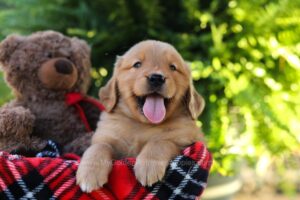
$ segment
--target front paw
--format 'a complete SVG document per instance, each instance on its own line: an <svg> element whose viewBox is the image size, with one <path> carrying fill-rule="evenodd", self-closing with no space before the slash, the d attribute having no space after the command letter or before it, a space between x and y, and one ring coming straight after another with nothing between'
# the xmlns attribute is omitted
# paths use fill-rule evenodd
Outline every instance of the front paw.
<svg viewBox="0 0 300 200"><path fill-rule="evenodd" d="M155 183L162 180L164 176L167 166L167 161L158 160L148 159L143 159L138 157L135 164L134 168L135 174L136 177L143 186L151 186Z"/></svg>
<svg viewBox="0 0 300 200"><path fill-rule="evenodd" d="M98 162L94 161L95 162L82 161L79 165L76 176L77 183L80 187L83 192L85 192L89 193L99 188L103 187L104 184L107 183L109 174L111 170L111 165L112 167L111 161L105 161L103 160Z"/></svg>

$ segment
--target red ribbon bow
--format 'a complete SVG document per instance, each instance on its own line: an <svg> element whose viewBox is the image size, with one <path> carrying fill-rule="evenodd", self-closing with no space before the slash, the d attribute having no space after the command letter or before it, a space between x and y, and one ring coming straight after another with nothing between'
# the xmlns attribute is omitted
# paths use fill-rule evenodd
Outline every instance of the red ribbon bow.
<svg viewBox="0 0 300 200"><path fill-rule="evenodd" d="M101 103L96 100L92 98L88 97L85 96L80 93L69 93L65 95L65 103L69 106L75 106L80 117L85 126L87 131L90 132L92 131L90 124L89 124L86 116L82 107L81 107L79 103L84 101L90 103L96 107L101 111L105 110L105 108Z"/></svg>

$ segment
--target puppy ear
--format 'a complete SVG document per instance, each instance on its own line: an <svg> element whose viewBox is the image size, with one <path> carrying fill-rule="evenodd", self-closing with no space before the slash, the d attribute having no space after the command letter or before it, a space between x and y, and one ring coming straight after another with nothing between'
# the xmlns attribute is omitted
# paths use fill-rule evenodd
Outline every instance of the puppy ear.
<svg viewBox="0 0 300 200"><path fill-rule="evenodd" d="M192 118L192 119L196 120L200 115L204 109L205 105L205 101L201 95L197 92L193 85L192 79L190 82L189 88L187 92L187 109L188 109L190 114Z"/></svg>
<svg viewBox="0 0 300 200"><path fill-rule="evenodd" d="M104 106L105 107L107 112L111 112L115 106L117 102L117 84L115 79L113 78L111 78L104 87L100 88L99 95L100 101Z"/></svg>
<svg viewBox="0 0 300 200"><path fill-rule="evenodd" d="M111 112L114 108L117 103L118 99L118 90L117 81L115 77L115 74L117 69L121 64L121 62L122 58L118 56L115 64L115 68L114 73L112 77L107 83L104 87L100 88L99 94L100 102L104 104L105 107L107 112Z"/></svg>
<svg viewBox="0 0 300 200"><path fill-rule="evenodd" d="M0 63L4 63L8 62L12 54L16 49L21 42L22 42L23 38L23 37L15 35L10 35L0 43Z"/></svg>

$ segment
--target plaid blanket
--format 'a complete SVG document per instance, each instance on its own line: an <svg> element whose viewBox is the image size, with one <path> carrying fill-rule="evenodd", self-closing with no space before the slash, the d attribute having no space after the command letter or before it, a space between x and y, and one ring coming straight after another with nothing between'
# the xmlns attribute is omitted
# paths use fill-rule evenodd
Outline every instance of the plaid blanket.
<svg viewBox="0 0 300 200"><path fill-rule="evenodd" d="M0 199L20 199L24 200L31 199L99 199L107 200L114 199L184 199L197 199L202 193L206 186L209 170L212 163L212 158L203 143L198 142L186 148L181 154L171 161L163 181L157 183L150 187L143 187L135 178L133 168L135 161L133 157L115 161L108 182L105 187L91 193L83 193L76 184L75 176L79 161L79 157L71 154L60 156L57 148L53 142L49 141L48 146L45 151L39 153L37 158L23 157L18 155L14 155L4 152L0 152Z"/></svg>

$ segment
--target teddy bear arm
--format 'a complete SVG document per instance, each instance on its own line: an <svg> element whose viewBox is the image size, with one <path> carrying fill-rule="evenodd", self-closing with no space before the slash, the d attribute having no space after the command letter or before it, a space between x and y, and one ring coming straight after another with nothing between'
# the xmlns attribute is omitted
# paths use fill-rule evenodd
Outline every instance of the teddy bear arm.
<svg viewBox="0 0 300 200"><path fill-rule="evenodd" d="M10 138L11 140L15 140L17 139L23 141L28 140L29 136L32 132L34 124L35 118L35 117L30 110L22 106L10 104L8 104L0 108L0 138Z"/></svg>
<svg viewBox="0 0 300 200"><path fill-rule="evenodd" d="M93 134L93 132L83 132L80 137L76 138L72 141L66 145L64 146L63 151L65 153L74 153L80 156L84 153L85 150L89 147L91 143L91 139Z"/></svg>

